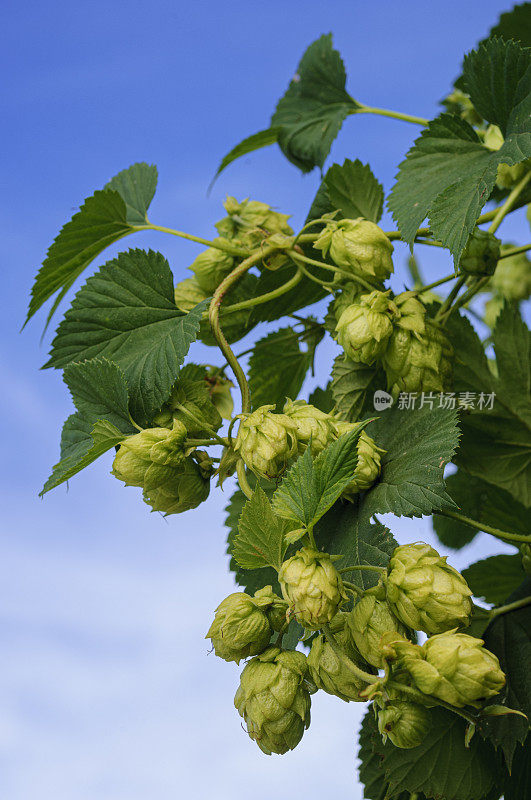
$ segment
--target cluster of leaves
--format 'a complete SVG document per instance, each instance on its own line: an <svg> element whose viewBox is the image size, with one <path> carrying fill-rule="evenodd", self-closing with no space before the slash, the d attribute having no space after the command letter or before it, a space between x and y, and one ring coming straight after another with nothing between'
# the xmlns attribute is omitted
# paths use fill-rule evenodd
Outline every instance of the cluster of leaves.
<svg viewBox="0 0 531 800"><path fill-rule="evenodd" d="M337 356L327 385L313 391L308 402L347 421L364 421L354 432L341 436L314 460L309 447L278 484L250 481L254 491L249 501L238 488L228 505L228 550L237 582L250 593L268 584L277 585L276 571L302 531L312 529L319 547L342 558L341 565L385 567L397 543L378 515L414 517L433 515L435 532L446 547L461 548L483 529L516 544L528 537L531 490L530 335L516 304L506 303L486 344L464 313L450 313L445 328L455 350L453 391L494 397L493 407L479 409L424 406L413 413L396 406L374 418L373 393L386 387L382 369ZM141 428L151 426L179 380L183 395L199 408L206 425L193 433L205 435L216 416L203 367L184 363L192 343L203 334L209 298L185 313L175 305L174 278L167 260L158 252L130 249L100 267L80 288L58 328L46 366L62 369L76 409L63 426L60 458L42 492L56 487ZM402 239L413 247L421 224L428 219L423 235L434 237L453 254L456 265L485 204L508 197L495 186L498 164L516 165L531 158L531 3L523 3L502 17L490 36L466 57L457 83L485 122L499 127L505 140L497 152L485 147L480 130L450 110L429 121L402 163L388 203ZM412 794L423 800L497 800L504 791L506 800L520 798L530 769L528 724L522 716L494 717L484 722L467 747L463 720L443 708L435 708L433 729L422 745L405 752L381 741L369 710L360 734L360 775L368 800L402 800ZM244 324L234 329L233 342L263 323L279 323L253 344L248 371L252 408L270 404L280 410L286 397L297 399L329 323L310 316L290 318L292 314L326 297L328 288L304 274L295 288L260 302L296 276L297 265L288 257L276 270L263 267L236 286L230 303L252 301ZM309 46L285 95L280 99L269 128L244 140L223 159L219 172L239 156L276 142L286 157L303 172L323 167L345 118L370 110L347 94L344 64L327 35ZM28 319L49 299L52 303L47 322L81 273L107 246L130 234L156 228L146 216L158 182L156 167L141 163L122 171L86 201L56 237L37 276L29 306ZM501 701L531 718L529 608L522 607L492 618L479 612L471 628L498 657L509 681ZM328 215L380 222L385 192L368 165L349 159L326 170L306 222ZM471 565L464 574L476 598L494 606L516 603L531 593L518 550L493 556ZM357 465L356 444L363 425L370 425L370 434L384 451L379 480L349 504L339 500ZM375 585L375 571L353 569L347 579L363 590ZM283 646L295 647L301 630L293 622ZM530 201L528 188L516 202L521 205ZM318 268L314 275L326 281L331 275ZM444 477L451 461L457 470ZM316 254L304 244L302 252Z"/></svg>

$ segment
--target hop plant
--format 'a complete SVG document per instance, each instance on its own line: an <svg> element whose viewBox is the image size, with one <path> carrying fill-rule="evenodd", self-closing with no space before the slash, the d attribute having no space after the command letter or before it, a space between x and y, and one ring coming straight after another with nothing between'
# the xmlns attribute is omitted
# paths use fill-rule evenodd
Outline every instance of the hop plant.
<svg viewBox="0 0 531 800"><path fill-rule="evenodd" d="M311 440L311 448L312 456L316 456L329 444L333 441L336 435L333 416L325 413L303 400L292 401L288 398L283 409L283 413L292 420L296 427L296 434L299 454L303 454Z"/></svg>
<svg viewBox="0 0 531 800"><path fill-rule="evenodd" d="M213 293L221 282L231 271L235 264L235 258L226 252L217 248L212 247L205 250L197 256L190 266L191 271L195 274L195 279L199 287L207 296Z"/></svg>
<svg viewBox="0 0 531 800"><path fill-rule="evenodd" d="M424 334L426 327L426 310L424 304L419 300L416 292L412 291L406 291L399 294L394 298L394 302L397 312L393 321L395 329L403 329L419 335Z"/></svg>
<svg viewBox="0 0 531 800"><path fill-rule="evenodd" d="M367 683L358 677L336 653L323 634L314 637L307 659L309 674L316 687L345 701L363 701L367 699L360 694L367 687ZM355 665L365 669L365 665L352 641L346 619L346 613L338 612L330 623L330 629L345 654Z"/></svg>
<svg viewBox="0 0 531 800"><path fill-rule="evenodd" d="M144 489L143 499L153 510L167 515L179 513L195 508L207 499L210 491L210 477L212 473L212 461L205 452L196 451L193 456L186 457L174 470L162 484Z"/></svg>
<svg viewBox="0 0 531 800"><path fill-rule="evenodd" d="M355 275L379 282L385 281L393 271L392 255L393 246L388 238L378 225L362 218L352 220L348 219L337 221L331 220L323 229L314 243L314 247L322 251L325 256L329 253L333 262L344 271L351 272Z"/></svg>
<svg viewBox="0 0 531 800"><path fill-rule="evenodd" d="M272 592L272 586L266 586L251 596L243 592L232 593L222 601L216 610L214 619L205 638L210 638L216 655L225 660L238 662L242 659L259 654L268 647L274 626L271 624L270 613L275 622L286 615L286 604Z"/></svg>
<svg viewBox="0 0 531 800"><path fill-rule="evenodd" d="M242 415L239 429L234 445L234 449L241 457L249 469L253 471L256 476L272 480L283 472L291 459L296 455L298 447L297 436L297 428L295 423L288 415L273 413L274 405L264 405L247 415Z"/></svg>
<svg viewBox="0 0 531 800"><path fill-rule="evenodd" d="M430 320L426 319L424 335L412 333L405 328L397 327L391 337L383 359L383 365L387 377L388 389L395 399L402 392L410 393L421 392L442 392L448 387L452 373L453 348L442 330Z"/></svg>
<svg viewBox="0 0 531 800"><path fill-rule="evenodd" d="M386 704L377 714L378 729L385 743L388 737L397 748L408 749L416 747L423 742L431 727L431 714L426 708L419 704L406 701L396 700Z"/></svg>
<svg viewBox="0 0 531 800"><path fill-rule="evenodd" d="M270 647L263 653L252 659L244 668L234 702L236 708L246 724L248 734L258 745L263 752L269 755L272 753L283 754L296 747L310 723L311 698L305 679L307 675L307 665L306 656L300 652L291 650L283 651L275 647Z"/></svg>
<svg viewBox="0 0 531 800"><path fill-rule="evenodd" d="M389 297L390 290L386 292L377 291L360 296L359 300L346 308L341 315L336 327L338 341L349 358L355 362L360 362L370 365L382 357L386 349L388 341L393 331L393 321L398 315L398 310L395 304Z"/></svg>
<svg viewBox="0 0 531 800"><path fill-rule="evenodd" d="M378 668L382 668L384 664L384 657L381 640L383 635L390 632L406 637L408 632L406 628L393 613L385 599L379 599L373 594L367 593L357 602L351 612L347 613L347 621L352 638L359 652L367 662Z"/></svg>
<svg viewBox="0 0 531 800"><path fill-rule="evenodd" d="M368 490L378 478L381 470L381 455L386 451L377 446L374 440L362 429L357 444L357 451L358 459L353 479L342 493L342 497L347 500L352 500L359 492ZM338 436L356 428L356 423L349 423L337 420L334 424Z"/></svg>
<svg viewBox="0 0 531 800"><path fill-rule="evenodd" d="M303 547L297 553L282 564L278 577L284 599L288 602L291 611L299 622L307 629L318 629L332 620L342 604L347 598L340 575L334 566L330 555L316 550L310 547Z"/></svg>
<svg viewBox="0 0 531 800"><path fill-rule="evenodd" d="M184 444L187 434L187 430L183 424L176 420L171 430L164 428L148 428L124 440L119 447L113 463L112 474L128 486L135 486L150 490L167 483L173 476L184 460Z"/></svg>
<svg viewBox="0 0 531 800"><path fill-rule="evenodd" d="M486 276L493 275L497 265L500 255L500 241L491 233L475 227L468 239L459 262L459 269L464 273L468 275L475 275Z"/></svg>
<svg viewBox="0 0 531 800"><path fill-rule="evenodd" d="M419 690L459 708L468 705L477 705L499 693L505 684L505 677L496 656L485 648L482 640L464 633L457 633L453 630L430 637L422 646L397 643L395 647L399 655L400 664L409 672Z"/></svg>
<svg viewBox="0 0 531 800"><path fill-rule="evenodd" d="M446 557L441 557L436 550L424 543L401 545L395 549L389 563L388 573L385 584L387 600L396 616L411 629L424 631L429 634L440 633L449 629L468 625L472 610L471 591L461 574L447 563Z"/></svg>

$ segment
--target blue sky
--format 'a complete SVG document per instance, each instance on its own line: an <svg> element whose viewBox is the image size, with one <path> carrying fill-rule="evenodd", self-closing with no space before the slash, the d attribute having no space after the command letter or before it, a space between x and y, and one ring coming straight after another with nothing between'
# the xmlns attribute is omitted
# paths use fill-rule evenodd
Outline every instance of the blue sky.
<svg viewBox="0 0 531 800"><path fill-rule="evenodd" d="M153 221L209 237L226 193L267 201L301 223L317 187L318 174L303 177L271 147L230 166L207 198L206 189L221 157L241 138L264 127L308 43L330 30L347 66L349 93L369 104L432 117L459 69L461 58L510 5L492 0L399 3L321 2L140 3L129 2L6 2L3 17L2 73L4 77L2 252L4 298L0 352L3 387L0 397L3 443L0 608L3 649L0 672L0 798L26 800L37 792L43 800L173 800L178 794L227 800L246 796L251 786L255 800L298 790L310 799L335 791L361 798L355 770L355 737L361 709L320 694L314 701L312 726L298 749L284 758L264 756L244 734L232 703L239 669L208 654L204 635L216 604L233 588L224 553L223 507L231 491L215 492L199 510L166 520L149 514L136 489L125 489L109 475L110 456L40 501L36 495L57 457L60 426L72 409L59 373L40 370L51 336L39 344L44 314L19 334L33 277L53 237L82 201L120 170L141 159L159 165L159 188L149 214ZM417 127L382 118L349 118L333 149L333 160L355 157L368 162L389 191L398 164L418 132ZM160 234L132 237L124 246L153 247L165 253L179 281L199 248ZM400 541L430 538L426 521L388 521ZM472 545L451 558L458 567L500 547L480 536ZM420 254L423 270L434 279L448 272L449 258L432 250ZM520 212L500 232L519 241L526 241L529 231ZM406 251L396 247L394 288L402 287ZM327 343L318 361L318 378L322 384L335 348ZM191 356L211 360L213 351L196 345Z"/></svg>

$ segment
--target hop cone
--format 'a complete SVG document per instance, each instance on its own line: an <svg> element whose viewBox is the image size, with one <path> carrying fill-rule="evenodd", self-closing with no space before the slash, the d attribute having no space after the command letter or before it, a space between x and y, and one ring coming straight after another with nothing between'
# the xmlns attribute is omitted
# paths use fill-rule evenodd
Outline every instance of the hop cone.
<svg viewBox="0 0 531 800"><path fill-rule="evenodd" d="M412 332L418 334L424 334L426 326L425 322L426 312L424 304L419 300L417 294L413 291L407 291L398 295L393 299L398 312L397 317L394 321L394 327Z"/></svg>
<svg viewBox="0 0 531 800"><path fill-rule="evenodd" d="M411 629L424 631L429 634L440 633L449 629L468 625L472 608L470 597L472 593L464 579L458 571L446 563L446 557L442 557L429 545L420 543L398 546L390 559L386 587L387 599L395 615Z"/></svg>
<svg viewBox="0 0 531 800"><path fill-rule="evenodd" d="M186 458L175 468L171 476L161 484L145 489L143 497L145 502L152 507L153 511L157 511L167 514L181 513L194 508L207 499L210 489L210 476L212 472L212 463L207 454L198 451L193 455Z"/></svg>
<svg viewBox="0 0 531 800"><path fill-rule="evenodd" d="M186 427L176 420L171 431L166 428L149 428L127 438L121 443L113 463L112 474L127 485L140 487L146 489L156 488L170 480L184 459L184 443L187 434Z"/></svg>
<svg viewBox="0 0 531 800"><path fill-rule="evenodd" d="M293 235L293 231L288 223L289 215L284 215L275 211L267 204L247 199L239 202L233 197L228 196L224 204L228 215L215 225L221 236L238 242L247 247L254 248L265 238L273 234Z"/></svg>
<svg viewBox="0 0 531 800"><path fill-rule="evenodd" d="M308 668L311 679L318 689L321 689L346 701L363 701L367 699L359 695L367 687L367 683L356 676L352 671L336 654L324 635L320 635L313 639L311 648L307 660ZM352 641L346 620L346 614L339 611L330 623L331 631L349 659L363 669L367 669Z"/></svg>
<svg viewBox="0 0 531 800"><path fill-rule="evenodd" d="M504 257L499 261L494 274L489 283L489 287L497 294L510 301L518 301L528 299L531 293L531 262L526 253L521 253L516 255ZM506 248L502 247L502 254Z"/></svg>
<svg viewBox="0 0 531 800"><path fill-rule="evenodd" d="M407 749L413 748L421 744L431 727L431 719L430 712L424 707L418 704L405 701L396 700L385 705L378 713L378 728L384 742L389 738L396 747Z"/></svg>
<svg viewBox="0 0 531 800"><path fill-rule="evenodd" d="M217 248L208 248L197 256L190 266L191 271L195 273L195 279L201 290L205 292L207 296L213 293L217 288L221 282L231 271L236 263L234 257L223 251Z"/></svg>
<svg viewBox="0 0 531 800"><path fill-rule="evenodd" d="M198 304L208 297L208 293L203 290L195 278L188 278L176 284L174 291L174 297L177 308L184 313L188 313Z"/></svg>
<svg viewBox="0 0 531 800"><path fill-rule="evenodd" d="M531 167L531 159L527 159L512 166L502 163L498 165L496 182L498 187L502 189L510 189L521 180ZM485 146L494 151L499 150L504 143L504 137L498 126L494 125L489 125L484 136L484 142Z"/></svg>
<svg viewBox="0 0 531 800"><path fill-rule="evenodd" d="M179 421L187 430L190 437L194 438L205 434L211 428L218 429L222 423L221 415L212 402L209 396L209 387L205 380L194 380L179 378L173 387L169 398L162 408L157 414L154 419L157 425L171 427L174 421Z"/></svg>
<svg viewBox="0 0 531 800"><path fill-rule="evenodd" d="M314 244L315 248L321 250L325 256L330 251L330 257L337 266L356 275L380 282L385 281L393 271L393 265L391 255L393 251L393 245L378 225L361 218L353 220L330 221L321 232Z"/></svg>
<svg viewBox="0 0 531 800"><path fill-rule="evenodd" d="M446 336L439 327L429 320L426 320L425 334L421 335L413 333L404 328L398 327L394 330L383 358L383 364L387 377L388 389L395 399L400 392L414 393L419 392L441 392L445 390L451 377L453 350Z"/></svg>
<svg viewBox="0 0 531 800"><path fill-rule="evenodd" d="M274 405L265 405L250 414L242 416L234 447L246 464L257 476L272 480L285 469L289 462L297 453L297 429L293 420L285 414L273 413Z"/></svg>
<svg viewBox="0 0 531 800"><path fill-rule="evenodd" d="M393 320L398 314L397 308L393 301L389 299L389 292L375 291L369 294L361 295L358 301L347 307L341 315L336 327L338 341L349 358L355 362L360 362L370 365L382 357L386 349L388 341L393 331Z"/></svg>
<svg viewBox="0 0 531 800"><path fill-rule="evenodd" d="M348 281L342 288L341 292L332 302L329 310L333 314L335 322L332 329L335 337L336 324L339 320L343 312L350 306L358 302L362 294L366 294L366 291L357 283L353 281Z"/></svg>
<svg viewBox="0 0 531 800"><path fill-rule="evenodd" d="M311 699L305 680L307 665L305 655L297 651L282 651L278 648L272 647L251 660L243 670L239 687L233 703L245 721L248 734L258 745L263 752L269 755L273 753L283 754L295 748L302 738L305 729L309 728Z"/></svg>
<svg viewBox="0 0 531 800"><path fill-rule="evenodd" d="M299 455L304 452L311 440L312 456L316 456L329 444L336 438L333 416L325 413L303 400L292 401L288 398L282 412L292 420L296 427L296 432Z"/></svg>
<svg viewBox="0 0 531 800"><path fill-rule="evenodd" d="M320 552L309 547L303 547L292 557L283 563L278 576L283 596L300 624L309 629L318 629L324 624L328 624L336 614L341 604L347 599L341 578L333 564L330 555Z"/></svg>
<svg viewBox="0 0 531 800"><path fill-rule="evenodd" d="M366 594L356 603L352 611L347 614L348 625L355 644L360 653L367 662L378 668L382 668L384 663L381 639L384 634L390 632L395 632L403 636L407 636L407 629L392 612L387 602L379 599L372 594Z"/></svg>
<svg viewBox="0 0 531 800"><path fill-rule="evenodd" d="M352 500L356 494L362 491L366 491L376 480L380 474L381 464L381 455L386 451L377 446L372 438L363 429L359 437L357 445L358 462L354 474L353 479L342 493L342 497L347 500ZM335 421L335 427L337 435L340 436L356 427L356 423L349 423L341 421Z"/></svg>
<svg viewBox="0 0 531 800"><path fill-rule="evenodd" d="M459 266L460 270L464 273L470 275L488 276L493 274L496 268L500 255L500 241L493 234L475 227L468 239L460 259Z"/></svg>
<svg viewBox="0 0 531 800"><path fill-rule="evenodd" d="M205 638L210 638L216 655L227 661L239 661L262 652L268 647L273 630L268 613L273 609L275 614L278 610L285 616L286 605L272 592L272 586L267 586L255 593L253 597L243 592L236 592L225 598L216 610L214 619Z"/></svg>
<svg viewBox="0 0 531 800"><path fill-rule="evenodd" d="M208 388L211 401L223 419L231 420L234 406L233 399L231 393L231 389L234 385L231 381L220 374L215 368L211 368L207 373L205 378Z"/></svg>
<svg viewBox="0 0 531 800"><path fill-rule="evenodd" d="M482 640L466 634L451 631L430 637L421 647L414 645L405 646L400 644L395 645L400 658L400 662L411 675L417 687L423 692L456 706L475 705L498 694L505 684L505 677L496 656L485 648Z"/></svg>

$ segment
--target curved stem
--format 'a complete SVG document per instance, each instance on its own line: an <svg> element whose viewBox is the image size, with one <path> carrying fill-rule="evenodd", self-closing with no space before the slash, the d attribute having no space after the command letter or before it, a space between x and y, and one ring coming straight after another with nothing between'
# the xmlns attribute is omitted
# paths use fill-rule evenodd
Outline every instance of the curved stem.
<svg viewBox="0 0 531 800"><path fill-rule="evenodd" d="M451 310L452 311L456 309L464 306L479 292L487 285L490 279L490 276L484 276L486 277L479 278L459 299L455 304Z"/></svg>
<svg viewBox="0 0 531 800"><path fill-rule="evenodd" d="M294 261L299 260L321 268L344 276L351 280L358 282L370 291L373 291L377 288L362 278L343 270L336 266L332 266L321 261L307 257L295 251L288 250L290 256Z"/></svg>
<svg viewBox="0 0 531 800"><path fill-rule="evenodd" d="M332 286L334 282L332 281L325 281L311 274L301 262L295 259L298 267L305 276L312 281L319 284L324 288L328 288Z"/></svg>
<svg viewBox="0 0 531 800"><path fill-rule="evenodd" d="M491 618L493 618L499 615L507 613L525 606L531 604L531 596L529 596L524 598L491 610L489 613Z"/></svg>
<svg viewBox="0 0 531 800"><path fill-rule="evenodd" d="M245 465L243 459L240 458L237 463L236 468L237 476L240 487L248 499L251 499L253 495L253 492L248 482L245 470Z"/></svg>
<svg viewBox="0 0 531 800"><path fill-rule="evenodd" d="M252 298L224 307L223 311L224 315L241 310L254 307L275 299L286 293L296 286L301 281L302 277L301 271L297 270L293 277L284 284L276 289L254 298ZM209 312L205 312L204 317L208 317Z"/></svg>
<svg viewBox="0 0 531 800"><path fill-rule="evenodd" d="M343 580L343 585L348 589L354 592L355 594L359 595L363 594L363 590L355 584L351 582Z"/></svg>
<svg viewBox="0 0 531 800"><path fill-rule="evenodd" d="M442 320L450 310L455 299L466 281L466 275L462 275L457 279L456 283L442 304L435 316L436 321Z"/></svg>
<svg viewBox="0 0 531 800"><path fill-rule="evenodd" d="M369 113L396 119L424 126L426 126L430 123L428 119L395 111L362 105L362 107L352 112L353 113Z"/></svg>
<svg viewBox="0 0 531 800"><path fill-rule="evenodd" d="M459 709L440 699L423 693L418 690L400 683L390 680L387 685L397 691L399 691L415 700L421 704L425 704L426 699L449 710L462 717L469 722L476 725L477 720L473 715L459 708Z"/></svg>
<svg viewBox="0 0 531 800"><path fill-rule="evenodd" d="M220 444L221 442L216 439L206 439L208 438L200 439L191 438L186 440L185 444L193 447L200 446L207 446ZM228 446L228 440L221 440L224 442L224 446Z"/></svg>
<svg viewBox="0 0 531 800"><path fill-rule="evenodd" d="M498 209L488 230L491 233L495 233L505 217L512 209L514 204L531 178L531 169L516 185L510 193L503 204Z"/></svg>
<svg viewBox="0 0 531 800"><path fill-rule="evenodd" d="M440 510L433 513L451 518L489 534L504 541L513 542L527 543L531 542L531 536L527 536L522 534L515 534L500 530L484 523L473 519L460 513L449 510Z"/></svg>
<svg viewBox="0 0 531 800"><path fill-rule="evenodd" d="M249 255L249 251L240 247L239 248L219 240L210 240L170 228L149 223L145 225L137 225L131 226L133 231L146 231L151 230L166 233L213 248L221 250L235 256L245 257Z"/></svg>
<svg viewBox="0 0 531 800"><path fill-rule="evenodd" d="M508 249L500 254L499 260L505 258L523 253L531 250L531 243L526 245L513 247Z"/></svg>
<svg viewBox="0 0 531 800"><path fill-rule="evenodd" d="M342 663L359 679L369 684L371 684L378 680L378 676L373 674L368 673L360 669L344 652L336 640L331 630L329 625L324 625L322 629L325 636L335 654Z"/></svg>
<svg viewBox="0 0 531 800"><path fill-rule="evenodd" d="M339 569L338 571L341 573L346 573L355 570L373 571L383 573L387 573L387 568L378 566L370 565L352 565L352 566Z"/></svg>
<svg viewBox="0 0 531 800"><path fill-rule="evenodd" d="M221 304L226 293L247 271L277 248L267 246L254 253L243 261L220 283L213 296L209 309L209 320L213 334L221 350L234 373L239 386L242 398L242 410L245 414L250 411L250 390L245 374L228 343L221 329L219 317Z"/></svg>

